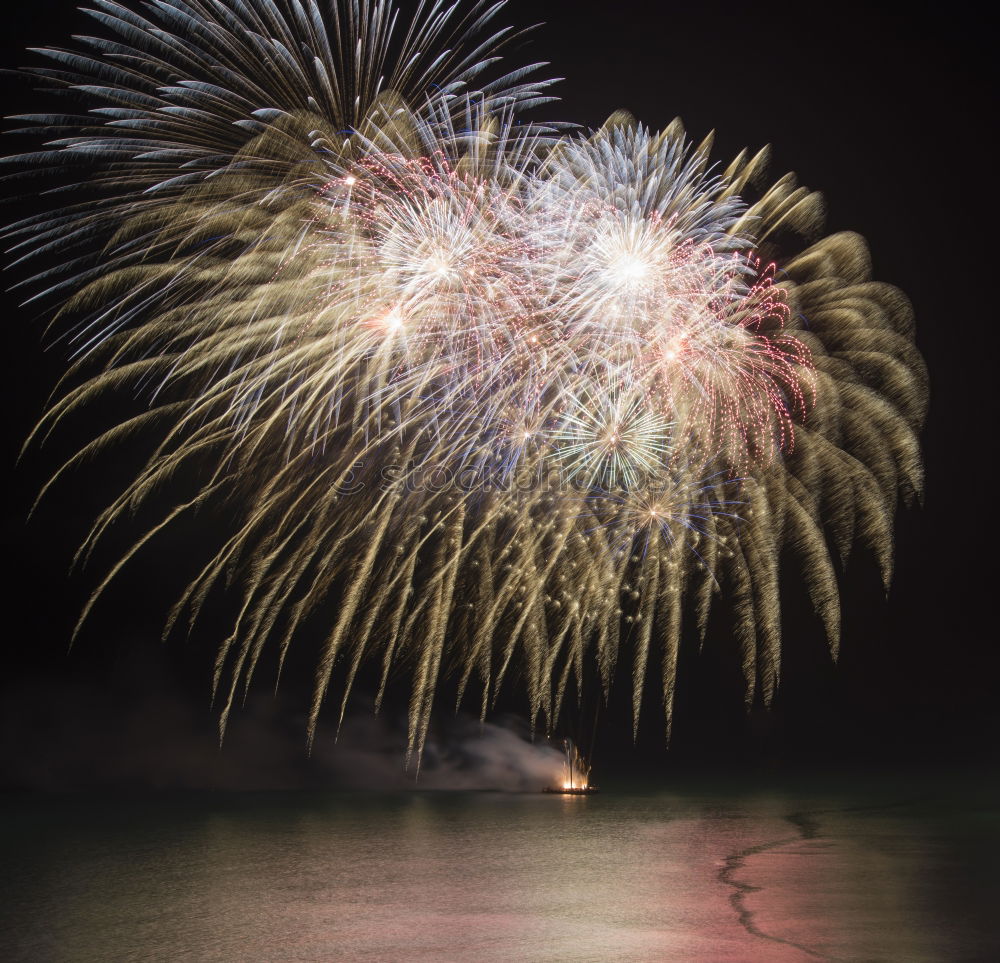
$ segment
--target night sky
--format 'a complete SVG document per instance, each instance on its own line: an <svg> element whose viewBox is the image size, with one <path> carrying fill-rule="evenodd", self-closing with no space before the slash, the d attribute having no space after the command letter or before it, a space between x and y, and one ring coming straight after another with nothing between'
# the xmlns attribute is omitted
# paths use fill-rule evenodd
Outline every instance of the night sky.
<svg viewBox="0 0 1000 963"><path fill-rule="evenodd" d="M872 559L858 550L843 576L843 656L834 667L794 571L784 572L785 639L782 689L772 712L743 713L737 659L723 604L718 605L703 653L689 638L682 654L674 746L666 754L655 692L649 690L639 745L632 745L627 671L599 719L595 761L607 769L659 771L675 765L874 766L992 763L998 732L993 483L996 298L994 161L988 147L995 111L987 36L959 7L911 7L907 16L827 8L647 2L590 3L513 1L501 18L520 26L544 20L519 58L550 60L562 101L541 114L594 127L621 107L657 129L679 114L695 140L716 129L716 159L726 162L741 149L774 145L773 177L790 170L827 197L827 231L856 230L870 242L875 278L898 285L913 300L918 343L931 371L930 415L924 434L927 480L924 506L898 515L896 575L887 601ZM190 639L159 644L160 625L202 541L226 527L225 518L203 518L170 531L130 566L68 654L70 628L113 553L103 552L90 569L68 576L71 557L95 512L116 492L136 454L126 445L80 471L26 522L33 494L74 447L69 435L13 464L66 360L62 346L43 349L45 317L5 293L5 324L3 537L6 562L4 660L0 676L0 786L56 788L96 785L202 785L285 785L317 777L317 762L306 759L304 717L308 685L308 641L275 700L265 673L219 756L209 698L212 658L226 612L213 612ZM3 66L35 63L26 46L59 45L88 27L71 0L35 0L5 13ZM4 113L31 111L41 102L22 79L5 77ZM22 184L3 211L3 221L35 209ZM517 691L510 691L503 712L522 711ZM590 740L592 705L577 725Z"/></svg>

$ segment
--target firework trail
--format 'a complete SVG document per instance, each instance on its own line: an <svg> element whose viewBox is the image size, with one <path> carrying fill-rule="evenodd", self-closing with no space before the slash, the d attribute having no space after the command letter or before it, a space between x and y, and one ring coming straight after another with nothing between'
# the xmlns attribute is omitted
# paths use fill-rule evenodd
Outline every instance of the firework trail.
<svg viewBox="0 0 1000 963"><path fill-rule="evenodd" d="M833 554L844 558L858 541L875 554L888 584L895 502L919 495L926 380L905 296L871 279L865 241L847 233L806 244L821 228L821 199L787 176L765 185L766 151L714 167L710 139L694 146L677 121L658 134L619 114L590 135L522 120L526 111L552 101L535 65L501 70L499 52L515 34L488 26L500 5L423 3L406 26L391 3L270 0L167 0L138 9L92 0L100 36L78 39L81 50L42 49L52 66L28 71L87 106L89 113L23 115L25 129L46 134L44 149L8 160L15 179L46 174L60 189L51 208L5 231L34 297L58 306L74 362L32 439L48 438L66 417L108 395L140 396L143 409L93 436L49 483L133 433L150 439L151 457L97 520L79 555L86 559L111 526L166 490L174 506L113 567L86 606L81 622L122 565L176 518L207 505L228 505L235 523L173 606L165 630L192 624L215 593L239 592L238 616L217 654L214 682L222 729L267 646L283 661L296 635L325 621L309 721L310 736L328 695L341 717L361 665L381 671L380 701L394 672L411 673L410 749L419 756L439 682L448 674L485 715L509 675L526 688L534 724L553 729L566 694L595 669L606 691L622 659L633 677L635 726L646 674L658 666L668 735L683 615L704 634L713 598L720 591L735 614L747 698L773 699L780 673L779 555L795 557L835 654L840 627ZM194 465L200 481L193 490L181 480Z"/></svg>

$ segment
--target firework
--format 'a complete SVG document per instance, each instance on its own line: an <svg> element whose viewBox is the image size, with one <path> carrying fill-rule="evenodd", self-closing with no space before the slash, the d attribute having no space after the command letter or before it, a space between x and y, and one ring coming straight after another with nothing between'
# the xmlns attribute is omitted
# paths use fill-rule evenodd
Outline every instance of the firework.
<svg viewBox="0 0 1000 963"><path fill-rule="evenodd" d="M84 189L75 202L7 229L19 257L59 262L26 281L72 320L73 369L33 436L47 438L67 415L112 392L139 394L145 407L86 443L55 477L133 432L151 438L152 456L98 519L80 552L86 558L112 524L166 490L175 504L115 565L87 603L81 622L123 564L175 518L209 504L231 506L236 522L224 543L212 549L165 622L193 624L213 593L239 592L238 616L218 652L214 679L223 731L235 698L249 686L265 646L283 661L296 636L325 619L308 730L313 734L323 701L335 691L341 718L359 667L373 663L381 673L380 701L397 666L411 671L410 748L419 755L440 680L452 672L460 701L475 690L484 716L515 665L535 723L551 731L567 691L596 669L606 694L621 657L632 662L635 726L649 664L658 659L668 734L683 613L704 633L713 596L721 590L735 613L748 700L774 697L780 666L778 553L794 553L836 653L839 613L831 550L844 557L857 540L875 552L888 582L895 500L920 493L919 431L927 388L905 297L871 280L863 239L842 233L786 253L775 238L808 238L819 228L820 200L788 176L761 192L766 152L713 168L709 142L692 145L678 122L654 134L623 114L587 135L518 120L525 110L550 100L530 65L485 80L510 32L481 33L498 8L423 5L394 56L392 4L168 1L142 13L94 0L105 39L89 39L87 53L46 50L59 69L33 71L87 101L89 115L24 117L51 137L45 150L15 159L24 177L49 167ZM188 491L178 479L197 465L200 486Z"/></svg>

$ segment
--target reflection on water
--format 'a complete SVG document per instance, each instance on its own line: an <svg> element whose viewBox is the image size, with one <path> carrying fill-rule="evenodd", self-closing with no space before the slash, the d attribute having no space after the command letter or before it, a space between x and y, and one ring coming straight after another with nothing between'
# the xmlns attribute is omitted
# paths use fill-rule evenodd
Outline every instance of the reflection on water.
<svg viewBox="0 0 1000 963"><path fill-rule="evenodd" d="M913 784L849 790L610 792L594 797L459 793L376 795L255 794L102 801L97 798L11 799L3 805L0 958L7 960L128 960L573 961L767 961L830 960L947 961L1000 959L1000 939L993 936L1000 827L994 796Z"/></svg>

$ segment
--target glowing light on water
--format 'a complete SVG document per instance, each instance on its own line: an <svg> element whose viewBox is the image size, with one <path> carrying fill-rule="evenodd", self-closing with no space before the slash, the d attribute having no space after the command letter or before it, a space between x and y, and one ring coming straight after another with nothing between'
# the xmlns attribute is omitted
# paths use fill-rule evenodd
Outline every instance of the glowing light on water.
<svg viewBox="0 0 1000 963"><path fill-rule="evenodd" d="M589 788L590 766L572 741L567 738L564 742L565 757L563 765L563 777L561 789L574 791L585 790Z"/></svg>

